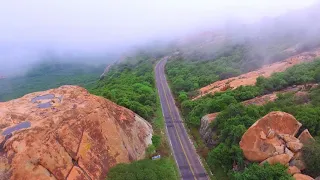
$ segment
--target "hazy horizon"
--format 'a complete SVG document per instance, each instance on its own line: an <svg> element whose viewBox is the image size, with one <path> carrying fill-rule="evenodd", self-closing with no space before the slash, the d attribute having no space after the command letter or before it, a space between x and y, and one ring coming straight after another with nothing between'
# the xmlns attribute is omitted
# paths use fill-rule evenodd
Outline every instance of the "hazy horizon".
<svg viewBox="0 0 320 180"><path fill-rule="evenodd" d="M185 1L181 0L171 1L167 0L150 2L146 0L126 1L122 0L116 1L107 1L99 0L95 1L79 0L64 1L60 0L50 1L33 0L23 2L16 0L0 2L0 60L1 64L0 75L10 74L20 68L26 67L34 62L47 51L53 52L79 55L108 54L119 54L130 48L154 41L167 41L182 37L186 35L203 31L217 27L223 27L233 22L240 23L254 23L266 17L275 17L297 9L302 9L311 5L318 1L314 0L297 1L281 0L263 1L245 0L240 3L233 0L219 1L196 0Z"/></svg>

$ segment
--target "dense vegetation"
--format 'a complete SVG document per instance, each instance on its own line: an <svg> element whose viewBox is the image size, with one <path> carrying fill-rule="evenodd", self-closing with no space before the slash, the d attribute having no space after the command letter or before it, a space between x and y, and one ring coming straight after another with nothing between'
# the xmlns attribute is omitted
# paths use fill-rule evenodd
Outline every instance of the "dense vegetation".
<svg viewBox="0 0 320 180"><path fill-rule="evenodd" d="M149 56L145 54L137 55L135 61L128 61L117 65L112 68L108 73L106 77L100 81L96 87L90 91L95 94L100 95L120 105L128 108L135 112L147 120L151 120L154 115L156 108L156 94L154 78L153 70L153 66L154 60Z"/></svg>
<svg viewBox="0 0 320 180"><path fill-rule="evenodd" d="M182 55L177 56L172 60L168 62L166 70L171 83L171 87L174 92L184 92L191 93L195 90L218 80L224 79L238 75L249 70L256 69L258 66L258 64L253 63L248 59L246 57L246 48L243 46L234 46L231 50L225 53L213 60L201 61L188 61L181 56Z"/></svg>
<svg viewBox="0 0 320 180"><path fill-rule="evenodd" d="M240 173L236 173L233 175L233 179L240 180L293 180L294 178L290 175L287 172L287 167L284 166L280 164L270 165L267 163L266 163L262 166L261 166L257 164L253 164L251 165L242 172Z"/></svg>
<svg viewBox="0 0 320 180"><path fill-rule="evenodd" d="M174 168L174 163L175 162L170 159L166 158L158 160L153 160L147 159L134 162L130 164L119 164L116 166L110 169L108 173L108 180L173 180L177 179L177 173Z"/></svg>
<svg viewBox="0 0 320 180"><path fill-rule="evenodd" d="M5 101L17 98L29 93L39 91L45 90L58 87L65 84L74 85L79 85L87 88L94 84L98 79L100 75L104 70L105 65L99 66L99 67L81 63L76 63L57 61L43 61L27 71L25 75L21 76L4 79L0 79L0 101Z"/></svg>

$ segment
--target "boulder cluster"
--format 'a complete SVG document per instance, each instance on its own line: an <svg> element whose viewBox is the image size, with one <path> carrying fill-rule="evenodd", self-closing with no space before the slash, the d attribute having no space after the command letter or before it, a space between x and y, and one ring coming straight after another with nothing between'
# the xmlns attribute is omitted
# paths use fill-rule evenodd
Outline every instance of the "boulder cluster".
<svg viewBox="0 0 320 180"><path fill-rule="evenodd" d="M277 111L275 112L271 112L259 120L250 127L244 134L240 142L240 146L243 151L245 157L250 161L254 162L258 162L261 164L268 162L269 164L273 164L278 163L288 166L288 173L292 175L295 179L300 180L310 180L314 178L300 173L307 167L303 161L302 156L302 149L303 145L314 139L306 128L297 138L296 136L302 124L297 121L293 116L287 113Z"/></svg>

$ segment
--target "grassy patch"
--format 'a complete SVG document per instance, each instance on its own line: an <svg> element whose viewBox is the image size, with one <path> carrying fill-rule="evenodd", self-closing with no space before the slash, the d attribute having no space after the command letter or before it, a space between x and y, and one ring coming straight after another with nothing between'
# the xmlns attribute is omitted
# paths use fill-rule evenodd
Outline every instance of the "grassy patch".
<svg viewBox="0 0 320 180"><path fill-rule="evenodd" d="M140 180L144 179L153 180L165 180L163 179L172 180L176 180L178 176L176 171L174 167L175 167L174 162L169 158L162 158L164 159L154 160L146 159L138 161L136 161L130 164L119 164L116 166L110 169L107 179L110 180Z"/></svg>

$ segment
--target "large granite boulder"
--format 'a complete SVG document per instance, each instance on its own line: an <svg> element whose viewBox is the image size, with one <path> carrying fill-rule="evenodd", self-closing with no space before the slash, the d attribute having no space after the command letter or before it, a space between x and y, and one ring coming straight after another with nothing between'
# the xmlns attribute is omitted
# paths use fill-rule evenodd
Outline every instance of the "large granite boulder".
<svg viewBox="0 0 320 180"><path fill-rule="evenodd" d="M144 158L147 146L151 143L152 131L151 125L133 112L110 101L101 97L89 94L85 89L75 86L63 86L56 89L28 94L18 99L6 102L0 104L0 179L13 179L17 180L22 179L34 180L49 179L105 179L109 169L119 163L126 163Z"/></svg>
<svg viewBox="0 0 320 180"><path fill-rule="evenodd" d="M292 115L282 112L271 112L259 120L250 127L244 134L240 142L240 146L243 151L246 158L251 161L257 162L273 164L279 163L283 165L288 166L288 173L292 175L297 180L309 180L314 178L300 173L307 168L302 157L302 151L303 145L315 139L313 139L308 130L304 130L299 136L298 138L295 137L301 125Z"/></svg>
<svg viewBox="0 0 320 180"><path fill-rule="evenodd" d="M281 134L285 134L295 136L301 126L301 125L293 116L287 113L276 111L278 112L271 112L259 120L250 127L244 134L240 142L240 146L244 153L244 155L248 160L256 162L260 162L276 154L277 150L277 146L280 146L284 144L283 140L278 136ZM262 134L266 134L266 138L262 137L261 133Z"/></svg>

